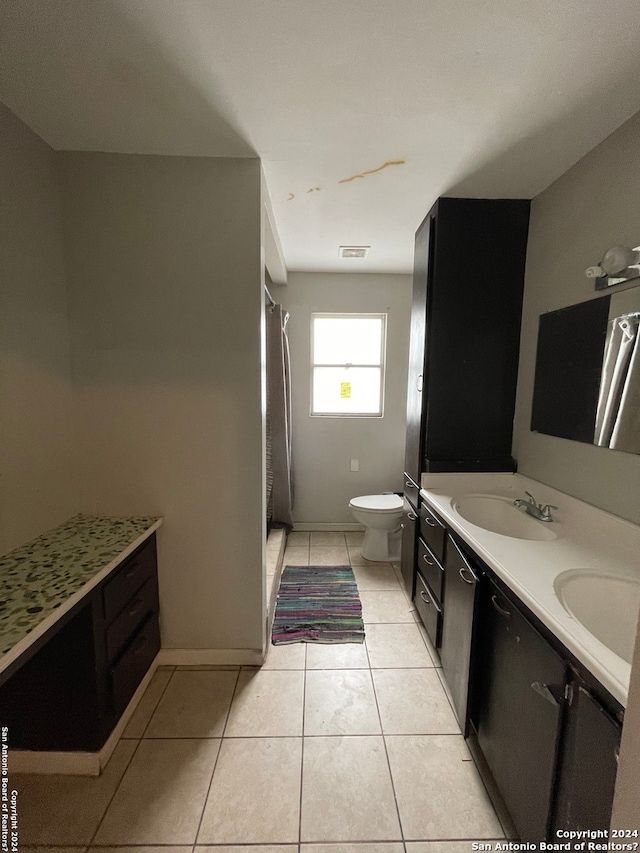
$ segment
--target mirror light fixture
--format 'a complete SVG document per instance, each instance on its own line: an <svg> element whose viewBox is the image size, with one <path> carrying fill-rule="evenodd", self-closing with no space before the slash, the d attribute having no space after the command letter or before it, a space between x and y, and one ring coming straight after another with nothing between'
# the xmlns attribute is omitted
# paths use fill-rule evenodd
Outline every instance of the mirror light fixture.
<svg viewBox="0 0 640 853"><path fill-rule="evenodd" d="M599 264L586 268L585 275L596 280L595 289L604 289L640 276L640 246L634 248L618 245L607 250Z"/></svg>

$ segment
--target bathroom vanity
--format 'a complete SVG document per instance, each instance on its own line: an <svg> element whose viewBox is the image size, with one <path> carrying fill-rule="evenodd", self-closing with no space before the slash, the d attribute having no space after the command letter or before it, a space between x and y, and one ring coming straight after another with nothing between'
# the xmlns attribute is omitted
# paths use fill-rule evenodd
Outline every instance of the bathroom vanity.
<svg viewBox="0 0 640 853"><path fill-rule="evenodd" d="M438 652L460 726L473 748L480 751L522 840L555 839L556 830L609 828L622 722L627 695L640 598L640 528L545 485L516 474L425 474L422 479L415 605ZM555 506L550 523L534 518L514 502L525 498L525 490L534 494L537 504Z"/></svg>
<svg viewBox="0 0 640 853"><path fill-rule="evenodd" d="M89 754L95 758L111 734L160 649L158 617L158 589L155 533L162 520L154 517L101 518L81 515L0 558L0 595L3 605L0 621L0 705L2 726L7 726L10 750ZM92 772L100 772L100 760L82 764Z"/></svg>

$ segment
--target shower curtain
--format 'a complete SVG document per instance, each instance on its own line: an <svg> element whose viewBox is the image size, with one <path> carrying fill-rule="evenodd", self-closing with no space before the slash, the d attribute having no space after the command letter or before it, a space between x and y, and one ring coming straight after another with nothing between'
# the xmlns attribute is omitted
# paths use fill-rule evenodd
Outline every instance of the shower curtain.
<svg viewBox="0 0 640 853"><path fill-rule="evenodd" d="M596 418L596 425L594 441L598 445L627 452L640 453L640 356L639 331L640 313L634 313L614 318L609 324Z"/></svg>
<svg viewBox="0 0 640 853"><path fill-rule="evenodd" d="M293 486L291 455L291 414L290 361L289 348L286 327L289 316L278 303L267 308L266 334L267 350L267 402L266 425L267 477L267 520L292 526Z"/></svg>

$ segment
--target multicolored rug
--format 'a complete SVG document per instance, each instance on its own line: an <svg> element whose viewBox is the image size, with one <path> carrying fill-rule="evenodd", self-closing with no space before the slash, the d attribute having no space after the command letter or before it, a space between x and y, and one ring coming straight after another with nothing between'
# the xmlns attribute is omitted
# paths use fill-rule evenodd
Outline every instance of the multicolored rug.
<svg viewBox="0 0 640 853"><path fill-rule="evenodd" d="M283 570L277 599L272 632L272 643L276 645L298 642L331 643L362 643L365 637L361 605L353 571L349 566L287 566Z"/></svg>

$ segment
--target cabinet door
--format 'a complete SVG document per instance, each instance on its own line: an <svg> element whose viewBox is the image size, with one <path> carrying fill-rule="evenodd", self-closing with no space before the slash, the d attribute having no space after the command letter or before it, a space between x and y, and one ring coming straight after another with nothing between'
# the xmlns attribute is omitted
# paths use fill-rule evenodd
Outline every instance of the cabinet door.
<svg viewBox="0 0 640 853"><path fill-rule="evenodd" d="M405 588L411 600L413 598L415 583L417 538L417 515L415 510L405 497L403 504L403 516L401 524L402 532L401 557L401 572Z"/></svg>
<svg viewBox="0 0 640 853"><path fill-rule="evenodd" d="M483 591L481 619L483 658L478 663L481 693L478 710L478 742L521 839L525 841L539 841L548 837L548 833L555 773L558 736L566 676L564 662L508 599L489 581Z"/></svg>
<svg viewBox="0 0 640 853"><path fill-rule="evenodd" d="M448 536L445 564L445 605L443 618L442 639L440 654L443 670L454 704L454 709L463 734L468 734L468 706L472 652L478 585L478 577L475 573L451 536Z"/></svg>
<svg viewBox="0 0 640 853"><path fill-rule="evenodd" d="M553 830L609 829L610 824L621 734L621 724L611 717L599 701L580 684L572 685L570 702L566 718L564 742Z"/></svg>
<svg viewBox="0 0 640 853"><path fill-rule="evenodd" d="M405 459L405 470L414 481L418 482L421 474L423 393L426 309L430 238L433 218L429 215L424 221L416 234L415 245L409 359Z"/></svg>
<svg viewBox="0 0 640 853"><path fill-rule="evenodd" d="M515 470L511 447L519 350L521 309L530 202L522 200L440 198L437 204L434 237L430 249L433 273L430 279L427 303L423 438L425 471Z"/></svg>

